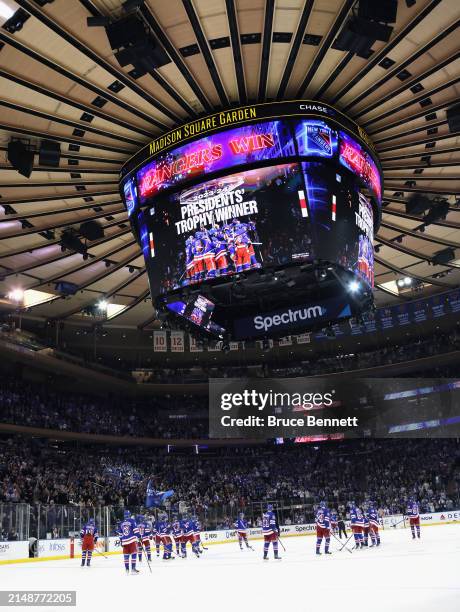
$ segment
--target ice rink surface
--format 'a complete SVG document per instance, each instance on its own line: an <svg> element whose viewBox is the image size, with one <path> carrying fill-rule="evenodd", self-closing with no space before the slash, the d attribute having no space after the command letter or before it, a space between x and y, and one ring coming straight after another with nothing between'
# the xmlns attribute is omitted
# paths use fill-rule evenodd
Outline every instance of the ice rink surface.
<svg viewBox="0 0 460 612"><path fill-rule="evenodd" d="M268 563L262 560L262 541L252 541L253 550L239 550L238 544L230 543L209 546L200 559L192 557L165 562L153 555L151 575L145 561L139 566L140 575L125 575L121 554L105 559L96 553L90 568L80 568L80 559L5 565L0 567L0 590L77 590L77 607L64 609L92 612L151 610L158 606L163 610L242 612L261 610L265 612L320 609L327 611L377 612L381 611L454 612L460 611L460 525L422 527L422 539L413 541L408 529L385 530L381 533L382 545L378 548L337 552L338 544L333 539L332 556L315 556L315 538L310 536L285 538L281 561L274 561L272 551Z"/></svg>

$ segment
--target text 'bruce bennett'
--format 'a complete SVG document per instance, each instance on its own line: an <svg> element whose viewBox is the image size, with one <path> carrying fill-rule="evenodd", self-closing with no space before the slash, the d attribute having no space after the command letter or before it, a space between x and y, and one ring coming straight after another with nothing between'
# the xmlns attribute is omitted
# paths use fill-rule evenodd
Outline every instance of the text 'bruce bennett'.
<svg viewBox="0 0 460 612"><path fill-rule="evenodd" d="M231 417L229 414L221 417L220 422L223 427L317 427L339 428L352 427L358 427L358 417L332 418L320 418L313 415L309 415L305 417L279 417L272 415L264 417L251 415L246 417Z"/></svg>

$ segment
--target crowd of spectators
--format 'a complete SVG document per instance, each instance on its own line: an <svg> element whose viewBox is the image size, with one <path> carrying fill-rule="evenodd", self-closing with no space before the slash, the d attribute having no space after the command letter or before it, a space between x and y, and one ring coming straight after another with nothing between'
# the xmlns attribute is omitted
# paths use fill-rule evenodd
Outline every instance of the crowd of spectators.
<svg viewBox="0 0 460 612"><path fill-rule="evenodd" d="M459 505L460 479L460 442L455 439L377 440L354 440L333 443L293 445L225 448L197 454L168 454L163 449L113 448L94 446L78 447L63 443L54 446L37 439L16 437L0 439L0 505L21 502L55 508L59 506L132 508L144 505L147 482L150 478L158 490L175 490L172 502L176 509L192 508L218 525L225 523L225 516L234 517L240 509L250 511L256 505L269 500L277 502L279 507L292 508L285 517L294 522L301 516L311 520L314 506L322 499L345 513L347 501L353 500L358 503L371 499L386 513L403 511L407 497L415 495L423 512L451 510Z"/></svg>
<svg viewBox="0 0 460 612"><path fill-rule="evenodd" d="M113 397L98 397L54 390L52 385L8 379L0 382L0 423L9 423L18 425L79 432L128 436L165 438L202 437L207 435L207 418L206 401L197 397L152 397L140 399Z"/></svg>

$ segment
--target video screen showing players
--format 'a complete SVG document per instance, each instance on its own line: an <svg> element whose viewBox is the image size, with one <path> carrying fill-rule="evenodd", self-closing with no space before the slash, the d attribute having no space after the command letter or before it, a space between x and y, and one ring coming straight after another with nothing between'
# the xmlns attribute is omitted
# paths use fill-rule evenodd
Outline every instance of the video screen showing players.
<svg viewBox="0 0 460 612"><path fill-rule="evenodd" d="M281 266L294 262L311 260L313 256L310 221L306 207L301 169L298 164L283 164L239 173L212 180L162 198L155 198L155 208L142 215L146 259L153 294L165 293L172 290L270 266Z"/></svg>
<svg viewBox="0 0 460 612"><path fill-rule="evenodd" d="M373 224L373 210L369 199L362 193L354 180L345 171L341 172L319 162L304 162L302 165L306 187L306 198L311 217L313 237L317 258L337 263L346 269L356 272L369 286L373 287L374 279Z"/></svg>
<svg viewBox="0 0 460 612"><path fill-rule="evenodd" d="M199 295L188 303L178 301L167 304L167 308L172 312L187 319L189 321L195 325L215 335L221 335L225 332L224 328L218 325L211 320L215 307L213 302L201 295Z"/></svg>

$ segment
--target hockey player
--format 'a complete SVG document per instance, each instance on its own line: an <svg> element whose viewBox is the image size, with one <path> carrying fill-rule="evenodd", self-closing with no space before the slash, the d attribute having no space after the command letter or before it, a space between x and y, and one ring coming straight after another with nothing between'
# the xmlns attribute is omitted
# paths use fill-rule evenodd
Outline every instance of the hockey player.
<svg viewBox="0 0 460 612"><path fill-rule="evenodd" d="M153 521L152 524L152 537L155 541L156 552L156 556L159 557L160 555L160 550L161 538L158 531L158 525L159 521Z"/></svg>
<svg viewBox="0 0 460 612"><path fill-rule="evenodd" d="M255 232L255 223L251 221L246 223L240 221L234 220L233 225L233 229L235 237L241 237L247 244L249 259L249 268L259 268L260 266L256 259L254 247L252 241L250 237L250 232Z"/></svg>
<svg viewBox="0 0 460 612"><path fill-rule="evenodd" d="M223 231L217 226L210 229L209 232L213 242L214 254L216 266L216 274L219 276L223 276L229 273L230 257L227 250L227 241Z"/></svg>
<svg viewBox="0 0 460 612"><path fill-rule="evenodd" d="M343 532L345 538L347 538L347 533L344 518L341 512L339 515L338 513L338 534L340 539L342 538L342 534Z"/></svg>
<svg viewBox="0 0 460 612"><path fill-rule="evenodd" d="M193 515L191 518L193 527L194 542L196 546L196 549L200 555L203 553L204 547L202 547L201 536L201 525L199 520L197 516Z"/></svg>
<svg viewBox="0 0 460 612"><path fill-rule="evenodd" d="M172 530L172 535L174 539L175 543L177 557L182 555L181 551L181 547L183 538L183 533L180 521L175 516L173 522L171 526Z"/></svg>
<svg viewBox="0 0 460 612"><path fill-rule="evenodd" d="M124 510L124 520L120 522L118 534L123 550L125 570L127 575L129 574L130 566L130 557L131 559L131 574L137 574L140 572L136 569L137 549L137 544L139 540L139 530L136 523L129 510Z"/></svg>
<svg viewBox="0 0 460 612"><path fill-rule="evenodd" d="M236 266L236 271L239 273L248 270L250 266L249 240L245 233L235 235Z"/></svg>
<svg viewBox="0 0 460 612"><path fill-rule="evenodd" d="M413 498L409 498L406 511L406 516L408 517L412 535L412 539L416 539L416 533L419 540L420 538L420 522L419 507L417 502Z"/></svg>
<svg viewBox="0 0 460 612"><path fill-rule="evenodd" d="M138 525L140 539L138 545L138 558L139 562L142 562L142 554L144 548L147 556L147 559L150 563L151 559L151 549L150 542L152 538L152 531L149 524L145 519L143 515L137 515L137 527Z"/></svg>
<svg viewBox="0 0 460 612"><path fill-rule="evenodd" d="M193 280L197 282L205 278L204 256L203 249L203 240L202 242L203 234L201 231L196 231L195 236L192 247L194 269Z"/></svg>
<svg viewBox="0 0 460 612"><path fill-rule="evenodd" d="M86 566L90 567L92 555L94 548L98 538L98 531L94 519L91 517L81 530L80 534L81 542L82 554L81 567L85 567L85 560L86 562Z"/></svg>
<svg viewBox="0 0 460 612"><path fill-rule="evenodd" d="M270 543L273 543L274 558L279 561L281 558L278 553L278 538L280 532L276 517L273 511L273 506L269 503L266 510L262 516L262 528L264 539L264 550L263 559L268 561L268 555Z"/></svg>
<svg viewBox="0 0 460 612"><path fill-rule="evenodd" d="M369 507L367 515L369 520L369 526L370 532L369 530L371 541L371 546L380 546L380 541L379 526L380 526L378 513L373 504L372 503Z"/></svg>
<svg viewBox="0 0 460 612"><path fill-rule="evenodd" d="M248 543L247 534L248 526L247 522L244 517L244 513L241 512L236 522L234 523L237 533L240 550L243 550L243 540L247 548L254 550Z"/></svg>
<svg viewBox="0 0 460 612"><path fill-rule="evenodd" d="M316 524L316 533L317 537L316 546L316 554L321 555L320 549L323 537L325 540L325 554L333 554L329 552L330 540L330 521L329 512L325 503L326 502L321 502L316 514L315 520Z"/></svg>
<svg viewBox="0 0 460 612"><path fill-rule="evenodd" d="M159 517L159 521L157 525L158 534L159 534L164 551L163 556L163 560L171 560L175 558L172 555L172 539L171 537L172 529L170 524L166 513L162 513Z"/></svg>
<svg viewBox="0 0 460 612"><path fill-rule="evenodd" d="M190 236L186 240L185 247L186 270L184 284L188 284L194 281L194 257L193 248L194 240L192 236Z"/></svg>
<svg viewBox="0 0 460 612"><path fill-rule="evenodd" d="M337 511L333 509L330 513L330 524L331 532L335 535L337 534L338 520L338 518Z"/></svg>
<svg viewBox="0 0 460 612"><path fill-rule="evenodd" d="M355 544L355 548L359 549L363 547L363 516L360 508L356 506L354 502L351 502L350 515L351 528L354 536Z"/></svg>
<svg viewBox="0 0 460 612"><path fill-rule="evenodd" d="M199 553L197 547L194 537L194 526L192 520L185 513L180 525L182 530L182 540L181 545L182 557L186 558L187 555L186 546L189 541L192 547L192 552L199 558Z"/></svg>
<svg viewBox="0 0 460 612"><path fill-rule="evenodd" d="M205 278L214 278L216 274L215 247L212 238L206 230L201 231L202 236L203 252L203 257L205 273Z"/></svg>
<svg viewBox="0 0 460 612"><path fill-rule="evenodd" d="M370 525L369 520L367 515L367 511L366 509L363 513L363 526L362 530L363 538L363 546L368 547L369 535L370 529Z"/></svg>

